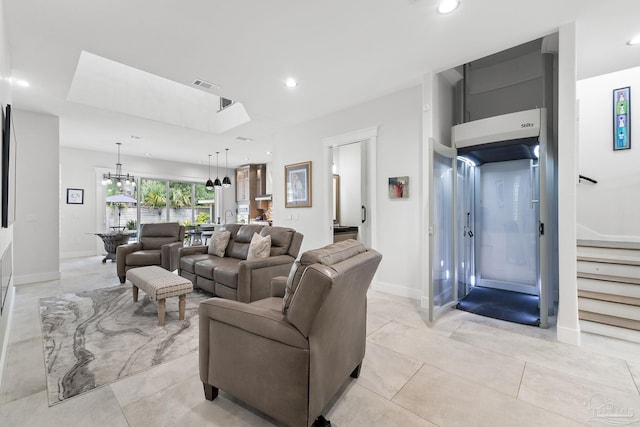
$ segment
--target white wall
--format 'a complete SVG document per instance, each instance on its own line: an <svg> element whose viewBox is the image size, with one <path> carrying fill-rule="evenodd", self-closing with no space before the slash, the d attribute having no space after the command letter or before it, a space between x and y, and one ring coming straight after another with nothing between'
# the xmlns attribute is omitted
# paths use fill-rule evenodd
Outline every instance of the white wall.
<svg viewBox="0 0 640 427"><path fill-rule="evenodd" d="M577 96L579 100L579 119L578 170L580 174L596 179L599 184L594 184L584 181L577 186L577 208L578 238L589 238L625 241L640 241L640 197L638 197L640 186L640 139L635 135L640 135L640 67L578 81ZM625 150L613 151L613 89L631 86L631 149Z"/></svg>
<svg viewBox="0 0 640 427"><path fill-rule="evenodd" d="M311 208L284 208L283 192L275 191L273 198L273 211L274 225L291 226L305 235L301 252L331 243L332 236L329 223L324 227L326 207L331 201L332 190L329 170L321 170L325 161L325 148L321 141L334 136L378 126L377 147L377 177L375 182L369 184L375 188L378 203L368 214L377 216L377 249L384 255L373 287L395 294L418 298L422 295L420 269L415 267L421 264L419 249L420 245L419 225L422 220L420 216L419 177L420 162L419 149L421 141L421 86L416 86L324 117L292 128L276 136L273 163L274 189L284 188L284 165L312 160L313 198ZM410 197L399 202L388 199L388 177L409 175L411 184Z"/></svg>
<svg viewBox="0 0 640 427"><path fill-rule="evenodd" d="M59 122L58 117L21 110L13 109L13 120L16 138L16 217L14 228L14 279L16 284L59 279L59 199L58 195L59 175Z"/></svg>
<svg viewBox="0 0 640 427"><path fill-rule="evenodd" d="M117 157L115 142L112 153L99 152L60 147L60 202L61 219L60 258L97 255L104 252L102 241L92 233L105 231L104 204L105 190L100 181L103 173L114 172ZM149 177L185 181L205 182L208 176L208 166L167 161L143 157L127 156L121 153L121 161L124 173L130 173L137 177ZM235 212L235 173L230 169L228 173L232 180L231 188L218 190L221 216L227 208ZM84 189L84 205L66 205L66 188L77 188ZM224 176L228 171L221 167L220 176Z"/></svg>

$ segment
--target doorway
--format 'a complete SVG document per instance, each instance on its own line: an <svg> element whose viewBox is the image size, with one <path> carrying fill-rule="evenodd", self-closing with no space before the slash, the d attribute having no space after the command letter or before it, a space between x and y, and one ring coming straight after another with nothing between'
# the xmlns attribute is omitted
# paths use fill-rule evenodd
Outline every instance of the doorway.
<svg viewBox="0 0 640 427"><path fill-rule="evenodd" d="M375 247L377 242L376 227L376 218L371 209L376 205L375 183L377 126L329 138L323 140L326 150L327 193L326 215L329 226L331 242L354 237L369 247Z"/></svg>

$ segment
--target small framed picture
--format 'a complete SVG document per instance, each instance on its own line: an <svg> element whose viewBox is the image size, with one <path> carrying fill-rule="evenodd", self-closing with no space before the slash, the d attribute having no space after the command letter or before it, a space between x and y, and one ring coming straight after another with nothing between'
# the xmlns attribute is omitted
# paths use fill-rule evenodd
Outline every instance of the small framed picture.
<svg viewBox="0 0 640 427"><path fill-rule="evenodd" d="M405 199L409 197L409 176L403 176L401 177L390 177L388 181L389 199Z"/></svg>
<svg viewBox="0 0 640 427"><path fill-rule="evenodd" d="M83 204L84 198L84 190L82 189L67 188L67 204Z"/></svg>
<svg viewBox="0 0 640 427"><path fill-rule="evenodd" d="M312 207L312 198L311 161L309 161L285 166L285 192L286 196L285 205L286 208L302 207Z"/></svg>
<svg viewBox="0 0 640 427"><path fill-rule="evenodd" d="M614 108L613 117L613 141L613 150L621 150L630 149L631 141L630 109L631 105L630 94L630 87L626 87L613 90L613 104Z"/></svg>

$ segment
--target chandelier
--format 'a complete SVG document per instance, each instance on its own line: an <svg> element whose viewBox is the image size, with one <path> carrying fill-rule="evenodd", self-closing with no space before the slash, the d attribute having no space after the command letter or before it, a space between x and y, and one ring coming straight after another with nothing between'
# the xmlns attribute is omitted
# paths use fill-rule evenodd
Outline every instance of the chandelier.
<svg viewBox="0 0 640 427"><path fill-rule="evenodd" d="M117 142L117 160L115 173L112 174L111 172L104 174L102 184L107 185L115 180L116 185L123 191L123 186L128 187L135 187L135 179L133 175L127 174L122 173L122 165L120 162L120 147L123 143Z"/></svg>

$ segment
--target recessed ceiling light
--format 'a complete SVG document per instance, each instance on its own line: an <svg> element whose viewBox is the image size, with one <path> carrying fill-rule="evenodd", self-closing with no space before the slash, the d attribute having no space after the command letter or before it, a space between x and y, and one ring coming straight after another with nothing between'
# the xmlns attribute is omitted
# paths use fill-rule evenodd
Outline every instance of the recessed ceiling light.
<svg viewBox="0 0 640 427"><path fill-rule="evenodd" d="M443 14L447 14L452 12L457 9L460 3L459 0L445 0L441 1L438 7L438 13Z"/></svg>
<svg viewBox="0 0 640 427"><path fill-rule="evenodd" d="M235 138L239 140L241 141L248 142L254 141L252 140L254 139L247 137L239 136Z"/></svg>
<svg viewBox="0 0 640 427"><path fill-rule="evenodd" d="M627 44L631 46L640 44L640 35L637 35L630 40L629 40Z"/></svg>
<svg viewBox="0 0 640 427"><path fill-rule="evenodd" d="M265 154L270 155L272 154L271 151L266 151Z"/></svg>
<svg viewBox="0 0 640 427"><path fill-rule="evenodd" d="M30 85L28 81L19 79L16 79L15 82L18 86L25 87L29 87Z"/></svg>
<svg viewBox="0 0 640 427"><path fill-rule="evenodd" d="M285 83L287 87L291 88L295 88L297 85L298 84L296 80L292 78L288 78Z"/></svg>
<svg viewBox="0 0 640 427"><path fill-rule="evenodd" d="M153 156L152 155L152 153L146 152L145 151L144 156L149 157Z"/></svg>

